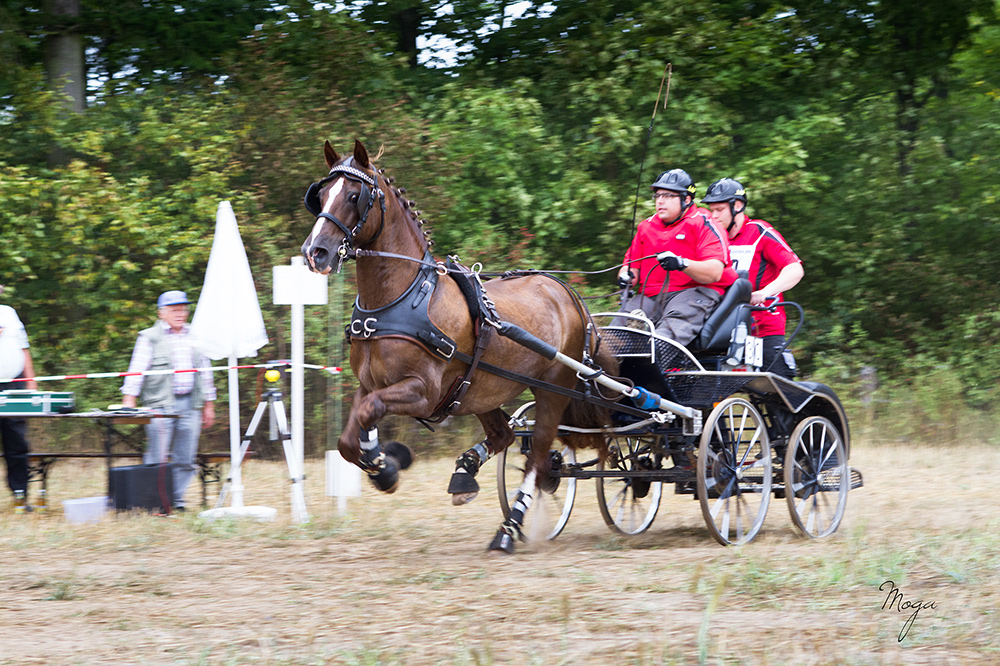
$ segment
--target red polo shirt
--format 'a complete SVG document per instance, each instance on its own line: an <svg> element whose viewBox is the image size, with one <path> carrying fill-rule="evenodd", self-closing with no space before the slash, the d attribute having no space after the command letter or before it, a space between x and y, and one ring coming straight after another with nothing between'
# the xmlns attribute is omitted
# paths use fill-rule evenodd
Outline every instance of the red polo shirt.
<svg viewBox="0 0 1000 666"><path fill-rule="evenodd" d="M739 270L747 270L754 292L772 282L787 265L802 262L778 231L763 220L747 219L740 231L735 237L730 239L731 257ZM772 335L784 335L786 328L786 316L784 308L778 308L773 312L753 312L754 334L761 337ZM779 301L784 298L780 292L777 296Z"/></svg>
<svg viewBox="0 0 1000 666"><path fill-rule="evenodd" d="M708 287L722 294L735 280L737 276L730 264L728 246L725 236L711 221L708 211L692 205L676 223L666 226L656 214L639 224L636 235L626 253L624 262L634 274L638 274L642 293L653 298L662 290L667 274L658 264L654 255L664 251L670 251L689 260L699 260L717 259L726 267L718 283L701 284L680 271L670 272L667 292L673 292L700 286Z"/></svg>

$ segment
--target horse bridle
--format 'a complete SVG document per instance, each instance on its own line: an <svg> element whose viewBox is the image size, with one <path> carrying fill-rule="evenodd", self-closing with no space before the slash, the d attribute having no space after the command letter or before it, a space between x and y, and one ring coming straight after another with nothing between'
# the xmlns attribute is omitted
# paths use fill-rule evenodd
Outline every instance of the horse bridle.
<svg viewBox="0 0 1000 666"><path fill-rule="evenodd" d="M338 251L338 273L344 260L353 255L355 236L359 233L367 219L377 199L380 205L381 215L381 223L379 229L368 243L374 242L383 231L385 219L385 195L374 177L351 165L353 157L348 163L334 166L325 178L310 185L304 197L304 207L318 219L328 220L338 227L344 234L344 239ZM357 223L352 230L333 214L323 211L320 199L320 194L324 186L341 175L347 179L361 183L361 189L356 208L359 218Z"/></svg>

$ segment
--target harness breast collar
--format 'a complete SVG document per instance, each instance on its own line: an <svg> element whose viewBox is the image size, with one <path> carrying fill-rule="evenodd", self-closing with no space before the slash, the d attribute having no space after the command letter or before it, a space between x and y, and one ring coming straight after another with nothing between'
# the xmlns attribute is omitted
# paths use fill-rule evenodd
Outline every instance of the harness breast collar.
<svg viewBox="0 0 1000 666"><path fill-rule="evenodd" d="M356 299L351 320L346 332L349 340L391 337L415 341L436 357L449 362L455 357L468 365L468 369L456 378L430 416L416 419L425 425L442 421L458 407L471 385L472 376L480 365L480 360L492 336L493 327L484 325L490 323L495 325L500 320L495 306L486 294L477 274L449 259L443 274L427 249L420 269L414 280L401 296L385 306L370 311L360 305L360 296ZM456 282L468 305L475 340L471 357L457 350L455 342L435 325L429 318L429 304L441 274L448 275Z"/></svg>
<svg viewBox="0 0 1000 666"><path fill-rule="evenodd" d="M416 340L435 356L444 360L451 360L456 348L455 342L432 323L429 317L429 303L438 281L438 271L429 250L425 254L421 267L415 279L401 296L385 306L371 310L363 308L360 303L360 295L356 298L351 320L346 332L350 339L368 339L388 336Z"/></svg>

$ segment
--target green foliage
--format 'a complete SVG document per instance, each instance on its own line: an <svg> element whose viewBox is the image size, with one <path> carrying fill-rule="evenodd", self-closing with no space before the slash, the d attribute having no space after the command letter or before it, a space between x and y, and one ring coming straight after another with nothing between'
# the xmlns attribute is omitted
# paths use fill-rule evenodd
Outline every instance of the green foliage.
<svg viewBox="0 0 1000 666"><path fill-rule="evenodd" d="M11 64L0 73L0 277L29 328L39 369L46 372L122 370L137 331L153 321L152 298L165 288L181 287L198 296L219 200L232 201L264 304L272 267L294 255L313 222L300 204L306 185L323 175L322 141L344 153L358 137L418 203L437 243L434 250L495 271L517 268L595 270L617 265L636 221L649 215L648 184L661 169L683 166L701 187L721 176L736 176L748 185L751 215L773 222L804 260L806 278L790 295L808 310L806 329L795 345L806 371L849 387L863 365L893 378L883 390L945 436L957 417L934 407L941 394L983 410L997 401L1000 364L997 347L1000 214L996 156L1000 153L1000 34L993 0L953 0L915 9L898 0L844 6L812 1L793 4L723 0L572 0L531 4L520 18L499 22L505 3L453 3L453 14L441 13L442 2L373 3L344 12L303 0L277 4L261 0L198 3L128 2L111 9L86 0L77 25L92 47L87 63L100 86L87 113L68 118L44 79L41 3L23 0L0 7L0 55ZM340 327L320 309L306 316L311 360L346 365ZM454 38L464 50L450 73L412 66L416 35ZM589 296L613 291L611 274L569 279ZM662 78L666 63L672 63L668 104L650 121ZM110 384L83 390L104 402L118 395ZM265 304L267 320L283 323L284 311ZM285 356L278 324L275 345L263 354ZM333 279L351 295L352 271ZM326 378L311 387L319 404Z"/></svg>
<svg viewBox="0 0 1000 666"><path fill-rule="evenodd" d="M1000 310L995 310L966 315L960 318L955 328L953 338L955 342L951 364L956 369L967 400L973 405L983 408L992 407L1000 403Z"/></svg>
<svg viewBox="0 0 1000 666"><path fill-rule="evenodd" d="M558 253L567 265L580 265L579 257L586 257L594 246L587 233L614 203L612 191L566 157L559 138L547 129L540 104L530 96L530 85L522 80L509 88L487 91L455 85L446 86L429 111L431 123L429 132L443 142L443 158L437 188L447 192L449 207L441 212L443 223L436 228L436 239L441 247L456 251L469 261L484 261L488 270L506 270L506 266L539 267L540 263ZM463 183L460 193L446 183Z"/></svg>
<svg viewBox="0 0 1000 666"><path fill-rule="evenodd" d="M104 92L122 83L145 85L162 81L177 86L184 82L194 82L203 76L217 76L224 73L224 58L261 23L277 14L279 5L271 0L119 0L113 3L85 0L63 4L65 9L76 4L79 16L51 13L50 3L42 0L10 0L0 11L0 26L6 39L0 40L0 51L5 63L11 62L30 70L44 62L46 38L53 35L68 34L82 36L87 53L88 83L107 85ZM0 95L8 78L0 73Z"/></svg>
<svg viewBox="0 0 1000 666"><path fill-rule="evenodd" d="M205 107L191 107L178 100L148 92L139 100L131 98L93 110L76 127L65 126L59 140L76 151L78 158L55 170L5 164L0 171L0 247L10 280L12 301L30 330L37 370L46 374L113 371L125 365L136 332L155 319L155 295L164 290L181 287L196 293L204 273L220 193L230 193L228 178L234 167L223 126L228 115L223 97Z"/></svg>

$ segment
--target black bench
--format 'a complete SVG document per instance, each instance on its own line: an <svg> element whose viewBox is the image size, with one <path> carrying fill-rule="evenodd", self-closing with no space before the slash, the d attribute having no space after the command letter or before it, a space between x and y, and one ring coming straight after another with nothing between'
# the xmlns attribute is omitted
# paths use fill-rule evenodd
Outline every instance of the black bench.
<svg viewBox="0 0 1000 666"><path fill-rule="evenodd" d="M41 483L41 490L48 496L47 484L48 476L52 466L58 461L68 459L102 459L110 465L113 460L124 459L141 460L144 454L139 451L129 452L31 452L27 454L28 462L28 482L36 481ZM207 485L211 483L220 483L224 481L222 465L230 461L230 452L198 452L195 461L199 468L198 472L202 487L202 505L207 507ZM249 455L248 451L244 458Z"/></svg>
<svg viewBox="0 0 1000 666"><path fill-rule="evenodd" d="M223 475L223 465L230 462L231 458L231 454L228 450L224 452L198 452L196 461L199 467L199 475L202 485L202 505L207 507L207 485L211 483L222 483L227 479ZM245 461L251 454L249 450L244 453L243 460Z"/></svg>

